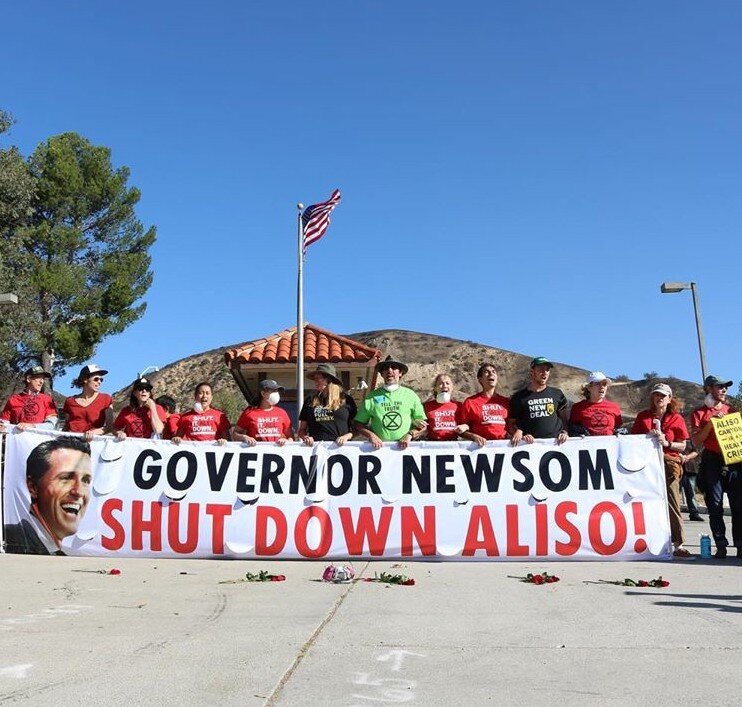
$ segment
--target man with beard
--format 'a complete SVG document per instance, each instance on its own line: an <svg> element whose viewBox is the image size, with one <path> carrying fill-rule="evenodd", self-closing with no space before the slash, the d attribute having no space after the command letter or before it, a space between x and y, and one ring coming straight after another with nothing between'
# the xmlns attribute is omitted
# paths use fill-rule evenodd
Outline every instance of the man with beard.
<svg viewBox="0 0 742 707"><path fill-rule="evenodd" d="M734 382L711 375L704 379L705 400L703 405L693 411L691 418L691 432L693 445L699 448L703 446L698 484L702 488L708 510L709 522L716 547L715 558L722 559L726 558L728 545L723 513L723 493L727 494L731 511L732 531L733 542L737 549L737 557L742 557L742 463L725 465L716 432L711 419L720 418L736 411L726 402L728 389Z"/></svg>
<svg viewBox="0 0 742 707"><path fill-rule="evenodd" d="M509 415L509 429L512 435L511 444L516 447L521 441L531 443L536 439L556 438L557 443L561 444L568 438L567 429L568 410L566 397L561 390L547 385L553 364L543 356L532 359L529 370L529 383L527 387L517 392L511 397Z"/></svg>
<svg viewBox="0 0 742 707"><path fill-rule="evenodd" d="M406 364L394 360L390 355L385 360L378 363L375 370L383 377L384 384L367 395L360 407L355 418L357 432L371 442L375 449L380 449L384 441L397 441L400 449L405 449L412 440L416 439L425 428L425 414L421 400L415 392L409 388L400 385L401 377L409 370Z"/></svg>
<svg viewBox="0 0 742 707"><path fill-rule="evenodd" d="M57 412L55 404L50 396L42 392L45 379L50 379L51 375L40 366L34 366L26 371L24 375L25 383L24 391L10 396L0 416L0 432L5 432L4 422L9 422L18 426L20 430L41 426L53 429L57 421Z"/></svg>
<svg viewBox="0 0 742 707"><path fill-rule="evenodd" d="M4 526L7 552L29 554L62 554L61 545L63 539L76 533L90 500L91 474L91 453L89 444L83 438L68 436L60 436L42 443L33 449L28 458L26 469L26 483L31 499L30 516L16 524Z"/></svg>

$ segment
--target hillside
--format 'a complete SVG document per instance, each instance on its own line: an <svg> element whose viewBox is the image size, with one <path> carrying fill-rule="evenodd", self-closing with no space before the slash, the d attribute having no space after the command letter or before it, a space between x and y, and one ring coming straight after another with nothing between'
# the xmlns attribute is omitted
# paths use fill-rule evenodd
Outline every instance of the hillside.
<svg viewBox="0 0 742 707"><path fill-rule="evenodd" d="M390 329L347 334L348 337L381 350L384 356L391 354L409 365L409 371L404 382L426 399L429 395L431 383L437 372L449 372L455 384L458 398L462 398L478 390L476 371L481 362L492 361L500 372L498 389L507 396L524 385L531 356L482 345L475 342L404 330ZM193 389L198 382L205 380L212 383L217 402L231 417L244 406L244 399L224 363L224 351L234 346L226 346L193 355L167 365L150 377L156 382L155 395L169 394L185 407L190 406ZM653 380L615 382L609 390L609 397L619 403L627 418L632 418L646 406ZM588 372L584 369L556 361L550 382L562 389L570 400L579 400L580 388ZM675 393L685 401L688 409L700 404L703 398L701 387L691 382L664 378L672 387ZM123 403L129 391L120 391L116 395L117 408Z"/></svg>

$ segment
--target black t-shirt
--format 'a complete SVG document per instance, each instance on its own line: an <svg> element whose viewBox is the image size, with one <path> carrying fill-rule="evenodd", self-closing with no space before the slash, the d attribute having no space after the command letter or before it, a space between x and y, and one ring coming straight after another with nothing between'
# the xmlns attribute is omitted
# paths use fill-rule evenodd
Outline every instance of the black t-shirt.
<svg viewBox="0 0 742 707"><path fill-rule="evenodd" d="M509 412L510 417L516 420L518 428L522 430L524 434L529 434L536 438L554 438L562 431L563 425L558 413L566 408L567 400L564 394L559 388L547 387L543 391L534 392L526 388L517 392L511 397Z"/></svg>
<svg viewBox="0 0 742 707"><path fill-rule="evenodd" d="M316 406L311 405L314 394L306 397L298 419L307 423L307 434L317 441L334 441L339 437L352 431L351 423L357 412L356 404L351 396L345 396L344 403L334 411L320 405Z"/></svg>

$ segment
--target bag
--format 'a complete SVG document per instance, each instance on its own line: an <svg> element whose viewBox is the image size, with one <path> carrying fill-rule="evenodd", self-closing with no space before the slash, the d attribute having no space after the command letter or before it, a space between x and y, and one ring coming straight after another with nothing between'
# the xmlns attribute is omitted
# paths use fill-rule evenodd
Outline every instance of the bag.
<svg viewBox="0 0 742 707"><path fill-rule="evenodd" d="M331 564L326 567L322 576L323 581L337 583L349 583L353 580L355 573L352 565L335 565Z"/></svg>

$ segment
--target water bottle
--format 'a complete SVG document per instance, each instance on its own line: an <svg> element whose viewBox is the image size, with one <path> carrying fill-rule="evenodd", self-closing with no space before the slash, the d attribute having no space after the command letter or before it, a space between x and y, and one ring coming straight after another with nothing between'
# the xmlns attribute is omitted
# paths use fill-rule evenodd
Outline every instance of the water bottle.
<svg viewBox="0 0 742 707"><path fill-rule="evenodd" d="M702 534L700 537L700 556L703 558L711 558L711 541L710 536L706 534Z"/></svg>

